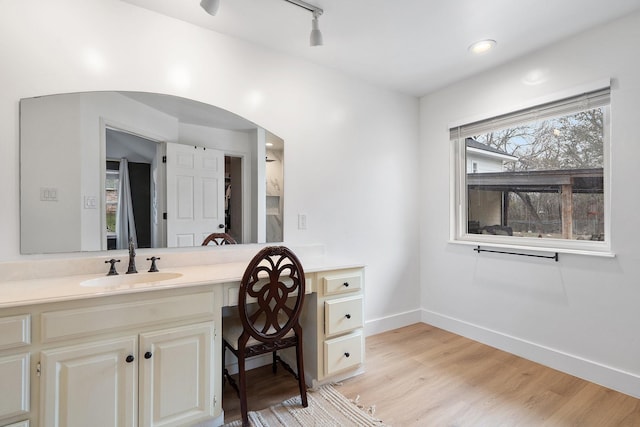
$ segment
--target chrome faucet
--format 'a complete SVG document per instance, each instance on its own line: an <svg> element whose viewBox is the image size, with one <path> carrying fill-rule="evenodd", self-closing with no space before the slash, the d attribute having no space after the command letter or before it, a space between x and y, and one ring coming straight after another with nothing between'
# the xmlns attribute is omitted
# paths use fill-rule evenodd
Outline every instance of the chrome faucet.
<svg viewBox="0 0 640 427"><path fill-rule="evenodd" d="M127 274L138 273L138 272L135 265L135 258L136 254L132 237L130 237L129 240L129 262L128 269L126 273Z"/></svg>

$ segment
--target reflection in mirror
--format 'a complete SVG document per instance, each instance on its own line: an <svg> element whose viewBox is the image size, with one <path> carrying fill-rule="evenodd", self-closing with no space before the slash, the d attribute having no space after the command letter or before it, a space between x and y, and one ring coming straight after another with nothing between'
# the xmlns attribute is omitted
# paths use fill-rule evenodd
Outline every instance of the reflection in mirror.
<svg viewBox="0 0 640 427"><path fill-rule="evenodd" d="M241 117L213 106L174 96L139 92L87 92L29 98L20 101L21 212L21 253L52 253L102 250L124 248L131 235L139 248L200 246L205 237L214 232L227 232L239 243L278 242L283 240L283 140Z"/></svg>

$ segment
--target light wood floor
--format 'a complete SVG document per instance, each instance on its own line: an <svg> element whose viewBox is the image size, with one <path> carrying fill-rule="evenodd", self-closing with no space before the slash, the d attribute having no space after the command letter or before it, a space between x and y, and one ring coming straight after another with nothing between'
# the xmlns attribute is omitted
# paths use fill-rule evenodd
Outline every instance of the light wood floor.
<svg viewBox="0 0 640 427"><path fill-rule="evenodd" d="M375 415L391 426L461 426L572 426L587 427L640 426L640 400L608 389L425 324L417 324L366 338L366 373L343 382L337 389L348 398L353 399L359 396L359 403L367 408L375 405ZM267 366L248 373L250 410L259 410L297 394L297 384L293 377L281 370L274 376ZM223 403L226 422L239 418L239 402L233 390L227 385L224 390Z"/></svg>

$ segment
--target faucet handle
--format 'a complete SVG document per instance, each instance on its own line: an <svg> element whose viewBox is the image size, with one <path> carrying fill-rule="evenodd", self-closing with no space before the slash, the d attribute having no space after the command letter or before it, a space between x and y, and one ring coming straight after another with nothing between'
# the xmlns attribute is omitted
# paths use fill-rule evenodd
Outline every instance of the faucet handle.
<svg viewBox="0 0 640 427"><path fill-rule="evenodd" d="M121 261L118 259L111 259L104 262L107 263L111 263L110 268L108 273L107 276L115 275L119 275L118 274L115 268L115 263Z"/></svg>
<svg viewBox="0 0 640 427"><path fill-rule="evenodd" d="M151 266L148 272L157 272L159 271L156 265L156 260L160 260L160 257L158 257L152 256L151 258L147 258L148 262L150 259L151 263Z"/></svg>

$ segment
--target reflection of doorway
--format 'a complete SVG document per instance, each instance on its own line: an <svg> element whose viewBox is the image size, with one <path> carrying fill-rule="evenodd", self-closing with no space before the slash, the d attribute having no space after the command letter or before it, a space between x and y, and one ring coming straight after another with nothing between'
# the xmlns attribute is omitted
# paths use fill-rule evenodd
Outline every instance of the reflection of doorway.
<svg viewBox="0 0 640 427"><path fill-rule="evenodd" d="M244 243L243 237L242 220L243 215L242 196L242 157L225 156L225 224L226 232L232 236L238 243Z"/></svg>
<svg viewBox="0 0 640 427"><path fill-rule="evenodd" d="M157 247L155 243L157 232L153 225L158 223L153 218L157 212L153 209L155 197L154 182L154 171L156 167L157 150L159 150L159 144L154 141L129 133L107 127L106 132L106 210L107 236L107 249L116 249L117 238L114 227L115 223L115 212L117 208L119 173L120 159L127 159L132 205L136 231L137 247L142 248Z"/></svg>
<svg viewBox="0 0 640 427"><path fill-rule="evenodd" d="M141 163L129 162L128 165L134 219L136 226L137 243L139 248L151 248L151 190L150 177L151 163ZM115 220L117 207L118 193L118 186L111 183L119 183L119 171L120 161L107 160L107 207L106 211L107 219L108 237L109 249L116 249Z"/></svg>

